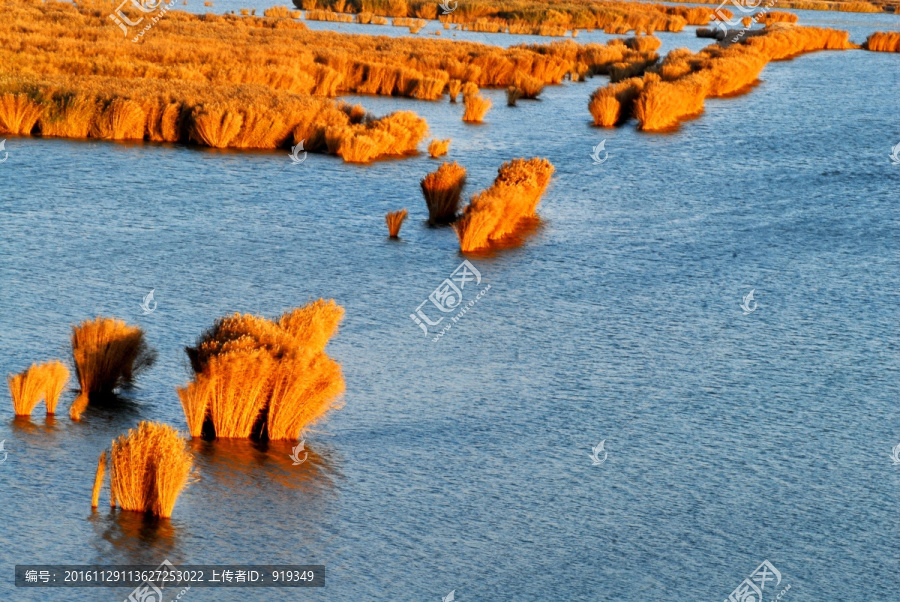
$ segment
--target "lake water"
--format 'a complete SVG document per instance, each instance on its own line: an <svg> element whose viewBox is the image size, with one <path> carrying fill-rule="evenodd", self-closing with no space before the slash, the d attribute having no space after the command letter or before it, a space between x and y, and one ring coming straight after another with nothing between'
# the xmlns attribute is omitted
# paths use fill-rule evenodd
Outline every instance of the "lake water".
<svg viewBox="0 0 900 602"><path fill-rule="evenodd" d="M428 120L433 137L452 138L449 157L469 169L469 195L489 185L501 163L514 157L546 156L557 172L539 208L540 222L516 248L468 258L481 274L485 295L439 341L425 335L408 317L463 260L451 229L429 229L418 181L439 164L425 155L359 167L317 154L294 166L285 152L220 152L179 146L9 138L0 197L0 372L6 374L55 356L70 361L69 326L87 317L112 314L142 326L160 358L117 413L90 407L82 423L70 423L66 410L76 393L64 392L59 419L15 421L8 401L0 405L0 436L8 456L0 465L0 497L6 521L0 540L0 598L12 600L122 600L131 589L15 589L13 564L153 564L161 563L326 564L325 590L191 589L181 600L439 600L454 589L456 600L723 600L766 559L782 576L763 590L766 601L790 584L783 600L897 600L900 468L892 465L891 448L900 443L898 328L900 168L888 156L900 139L900 55L848 51L817 53L767 66L756 89L738 98L708 100L705 114L667 135L592 128L587 96L607 78L546 88L540 99L508 109L502 89L484 92L495 102L483 125L463 124L460 104L391 98L349 98L378 114L410 108ZM335 298L347 315L328 348L346 373L345 406L305 437L310 461L292 467L289 443L194 442L197 480L181 494L172 519L155 525L128 513L89 508L97 454L141 419L186 426L174 388L190 380L184 348L218 317L236 311L273 315L320 297ZM802 23L850 28L856 42L872 31L898 28L895 16L803 12ZM411 212L398 241L387 240L384 213L405 207ZM668 48L707 45L686 32L660 35ZM143 316L139 302L153 288L159 307ZM609 160L596 166L589 154L604 139ZM607 461L595 467L588 454L603 440ZM523 36L477 36L501 44L521 43ZM741 299L753 289L757 309L745 314Z"/></svg>

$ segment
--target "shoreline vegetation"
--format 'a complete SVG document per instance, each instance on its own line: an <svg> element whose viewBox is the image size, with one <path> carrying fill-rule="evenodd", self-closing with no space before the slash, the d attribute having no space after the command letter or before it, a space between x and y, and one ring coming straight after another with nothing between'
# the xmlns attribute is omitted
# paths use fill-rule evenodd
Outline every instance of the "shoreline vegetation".
<svg viewBox="0 0 900 602"><path fill-rule="evenodd" d="M338 20L349 22L345 17L356 14L358 23L372 22L372 16L391 17L398 19L417 18L420 22L413 33L417 32L426 23L421 19L441 21L446 29L455 24L458 30L492 33L522 34L561 37L572 31L574 37L579 29L590 31L597 29L609 34L625 34L629 32L651 34L657 31L679 32L687 25L706 25L716 17L712 11L699 7L687 7L616 0L597 2L590 0L505 0L501 1L463 0L453 3L454 9L445 15L436 0L293 0L294 5L313 14L317 20ZM726 9L718 11L729 18L733 15ZM408 25L408 21L401 21L399 25ZM334 16L325 17L323 13L330 13Z"/></svg>
<svg viewBox="0 0 900 602"><path fill-rule="evenodd" d="M678 126L680 122L701 114L704 108L704 99L740 94L750 89L765 66L772 61L786 60L803 54L820 50L838 50L859 48L850 42L848 32L829 29L776 24L769 26L758 35L746 38L743 42L725 47L715 43L696 53L684 48L671 51L659 64L650 67L642 77L634 77L596 90L591 96L588 107L596 126L613 127L634 116L637 120L639 129L654 132L670 130Z"/></svg>
<svg viewBox="0 0 900 602"><path fill-rule="evenodd" d="M341 94L375 94L435 100L470 83L478 87L516 87L535 97L543 86L624 68L638 71L659 59L653 50L622 40L583 45L571 41L526 45L507 49L461 41L401 38L312 31L288 17L250 17L199 15L170 11L140 43L124 43L106 17L115 4L99 0L77 5L53 1L27 0L1 3L6 18L0 24L2 38L16 41L0 49L0 134L185 143L218 148L282 149L304 142L304 150L338 155L346 161L361 162L415 153L427 133L427 123L413 113L401 112L376 119L360 107L330 99Z"/></svg>

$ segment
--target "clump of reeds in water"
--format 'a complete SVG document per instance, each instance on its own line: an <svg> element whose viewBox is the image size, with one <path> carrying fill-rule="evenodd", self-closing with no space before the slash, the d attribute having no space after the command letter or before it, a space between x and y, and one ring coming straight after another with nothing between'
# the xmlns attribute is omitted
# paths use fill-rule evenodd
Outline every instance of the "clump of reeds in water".
<svg viewBox="0 0 900 602"><path fill-rule="evenodd" d="M434 139L429 144L428 149L429 155L433 158L438 158L447 154L451 141L450 139L441 140Z"/></svg>
<svg viewBox="0 0 900 602"><path fill-rule="evenodd" d="M547 159L534 158L529 160L516 159L502 165L492 186L473 197L460 218L453 224L460 242L461 251L468 252L480 250L514 232L523 219L534 216L536 208L554 172L554 168Z"/></svg>
<svg viewBox="0 0 900 602"><path fill-rule="evenodd" d="M195 373L194 381L177 391L185 413L191 435L236 438L297 439L303 429L320 420L334 407L345 386L340 366L323 352L328 340L334 333L343 315L343 309L334 302L320 299L303 307L289 311L276 320L238 314L217 320L213 327L201 336L195 347L186 349Z"/></svg>
<svg viewBox="0 0 900 602"><path fill-rule="evenodd" d="M407 217L408 213L406 209L402 209L397 211L387 213L385 218L389 233L390 238L398 238L402 224Z"/></svg>
<svg viewBox="0 0 900 602"><path fill-rule="evenodd" d="M628 120L632 115L635 100L643 89L644 85L644 79L636 77L621 81L596 90L590 97L589 110L593 118L594 124L601 127L612 127Z"/></svg>
<svg viewBox="0 0 900 602"><path fill-rule="evenodd" d="M900 32L875 32L869 36L862 46L869 51L887 52L900 52Z"/></svg>
<svg viewBox="0 0 900 602"><path fill-rule="evenodd" d="M125 435L120 436L113 441L110 453L110 482L111 506L117 506L125 510L150 513L163 518L170 518L178 496L187 484L192 469L193 461L185 440L169 425L144 421ZM92 505L96 505L99 497L98 478L102 482L102 470L106 462L104 453L99 460Z"/></svg>
<svg viewBox="0 0 900 602"><path fill-rule="evenodd" d="M421 182L421 187L429 213L429 224L434 225L451 223L456 219L459 208L461 194L466 182L466 169L455 162L445 162L434 172L429 173Z"/></svg>
<svg viewBox="0 0 900 602"><path fill-rule="evenodd" d="M448 83L448 90L449 98L451 103L457 103L457 98L461 91L463 83L458 79L451 79Z"/></svg>
<svg viewBox="0 0 900 602"><path fill-rule="evenodd" d="M491 101L481 96L477 86L468 81L463 87L463 99L465 108L463 117L463 121L473 123L478 123L482 122L484 116L491 107Z"/></svg>
<svg viewBox="0 0 900 602"><path fill-rule="evenodd" d="M779 11L757 12L752 19L757 22L765 25L773 23L795 23L799 20L797 14Z"/></svg>
<svg viewBox="0 0 900 602"><path fill-rule="evenodd" d="M8 383L15 414L19 416L30 416L36 406L44 399L48 415L53 415L60 396L69 379L70 373L64 364L57 360L40 364L33 364L22 373L8 375Z"/></svg>
<svg viewBox="0 0 900 602"><path fill-rule="evenodd" d="M633 101L633 113L643 130L658 131L674 128L683 120L703 112L705 98L720 97L742 92L750 88L769 61L782 60L808 52L830 49L845 49L855 47L848 41L848 32L775 23L756 36L747 38L743 43L722 47L716 43L695 54L684 48L671 51L661 63L650 68L641 82L631 79L594 92L589 107L597 125L608 126L621 121L627 114L628 105Z"/></svg>
<svg viewBox="0 0 900 602"><path fill-rule="evenodd" d="M522 91L518 88L514 86L509 86L507 89L507 102L508 106L512 107L516 106L517 101L522 97Z"/></svg>
<svg viewBox="0 0 900 602"><path fill-rule="evenodd" d="M72 328L72 346L74 363L81 393L70 408L70 416L76 420L80 419L81 414L87 406L90 396L96 394L109 394L121 388L131 386L136 375L153 365L157 353L147 345L142 328L135 326L130 326L118 319L99 317L93 320L86 320Z"/></svg>

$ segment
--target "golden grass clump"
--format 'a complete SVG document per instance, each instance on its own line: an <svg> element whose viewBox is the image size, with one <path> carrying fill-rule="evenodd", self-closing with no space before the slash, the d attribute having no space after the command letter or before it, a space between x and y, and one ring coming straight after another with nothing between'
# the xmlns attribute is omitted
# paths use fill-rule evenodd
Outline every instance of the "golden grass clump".
<svg viewBox="0 0 900 602"><path fill-rule="evenodd" d="M486 248L515 231L523 219L534 216L538 204L551 179L555 168L545 159L534 158L529 160L515 159L502 165L492 186L473 197L461 216L454 224L462 252L470 252Z"/></svg>
<svg viewBox="0 0 900 602"><path fill-rule="evenodd" d="M397 211L387 213L385 218L389 233L390 238L398 238L402 224L407 217L408 213L406 209L402 209Z"/></svg>
<svg viewBox="0 0 900 602"><path fill-rule="evenodd" d="M522 96L522 91L518 88L514 86L509 86L507 89L507 105L511 107L515 107L517 102Z"/></svg>
<svg viewBox="0 0 900 602"><path fill-rule="evenodd" d="M429 144L428 151L431 158L438 158L447 154L452 139L447 139L443 140L433 139Z"/></svg>
<svg viewBox="0 0 900 602"><path fill-rule="evenodd" d="M463 83L458 79L453 79L448 82L448 92L451 103L457 103L457 98L461 91Z"/></svg>
<svg viewBox="0 0 900 602"><path fill-rule="evenodd" d="M92 508L97 508L99 504L99 498L105 473L108 457L107 452L103 451L99 456L97 469L95 475L95 479L92 491Z"/></svg>
<svg viewBox="0 0 900 602"><path fill-rule="evenodd" d="M30 135L42 113L42 107L26 94L3 94L0 98L0 134Z"/></svg>
<svg viewBox="0 0 900 602"><path fill-rule="evenodd" d="M478 123L482 122L484 116L490 108L492 104L490 100L481 96L476 85L469 82L463 86L463 97L465 109L463 117L463 121L471 123Z"/></svg>
<svg viewBox="0 0 900 602"><path fill-rule="evenodd" d="M8 383L16 416L30 416L34 409L41 400L45 401L47 415L54 415L59 398L69 379L70 375L69 371L64 364L58 360L53 360L42 364L32 364L28 369L21 373L8 375Z"/></svg>
<svg viewBox="0 0 900 602"><path fill-rule="evenodd" d="M634 102L644 87L644 79L636 77L597 89L591 96L589 103L589 110L593 118L594 125L601 127L613 127L626 121L633 115Z"/></svg>
<svg viewBox="0 0 900 602"><path fill-rule="evenodd" d="M829 49L845 49L854 47L848 40L848 33L835 30L796 26L776 23L768 27L758 35L748 38L742 43L725 47L715 44L695 54L684 48L671 51L660 64L653 67L644 75L643 86L634 102L633 112L643 130L660 131L674 128L683 120L702 113L705 99L709 97L720 97L742 92L752 85L768 62L787 59L807 52ZM630 95L634 91L630 89L620 88L596 93L591 102L592 112L598 125L607 125L614 115L614 103L608 99L620 93ZM639 87L633 81L630 87Z"/></svg>
<svg viewBox="0 0 900 602"><path fill-rule="evenodd" d="M72 341L73 357L80 388L80 396L70 409L70 414L76 421L86 406L90 396L96 394L109 394L120 388L130 386L137 374L153 365L157 353L147 345L142 328L135 326L130 326L118 319L99 317L93 320L85 320L72 328Z"/></svg>
<svg viewBox="0 0 900 602"><path fill-rule="evenodd" d="M274 6L268 8L263 11L263 16L270 18L291 18L291 11L285 6ZM211 1L208 5L212 5Z"/></svg>
<svg viewBox="0 0 900 602"><path fill-rule="evenodd" d="M429 213L429 225L434 225L451 223L456 219L459 208L461 194L466 182L466 169L455 162L445 162L434 172L427 174L420 184Z"/></svg>
<svg viewBox="0 0 900 602"><path fill-rule="evenodd" d="M177 390L192 437L207 435L228 438L297 439L303 429L320 420L334 406L345 387L340 368L323 350L343 316L343 309L334 302L321 300L285 313L277 320L238 314L217 320L213 327L201 336L196 346L186 349L195 375L194 381Z"/></svg>
<svg viewBox="0 0 900 602"><path fill-rule="evenodd" d="M355 20L352 14L346 14L324 10L309 10L306 15L306 19L312 21L340 22L347 23L351 23Z"/></svg>
<svg viewBox="0 0 900 602"><path fill-rule="evenodd" d="M150 513L163 518L170 518L178 496L187 484L194 463L185 441L173 427L163 424L144 421L125 435L121 435L113 441L110 456L110 481L111 505L117 505L124 510Z"/></svg>
<svg viewBox="0 0 900 602"><path fill-rule="evenodd" d="M888 52L900 52L900 32L875 32L869 36L862 46L869 51Z"/></svg>
<svg viewBox="0 0 900 602"><path fill-rule="evenodd" d="M799 17L795 14L781 11L757 12L752 19L757 22L766 25L773 23L797 23Z"/></svg>

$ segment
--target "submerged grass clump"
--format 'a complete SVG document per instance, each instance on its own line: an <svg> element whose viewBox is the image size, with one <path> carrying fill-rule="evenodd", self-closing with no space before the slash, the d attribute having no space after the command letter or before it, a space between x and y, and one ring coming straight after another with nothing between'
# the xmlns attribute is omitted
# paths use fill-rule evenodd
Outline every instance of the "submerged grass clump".
<svg viewBox="0 0 900 602"><path fill-rule="evenodd" d="M287 312L276 320L238 314L217 320L213 327L201 336L195 347L186 349L195 373L194 381L177 391L183 407L191 435L230 438L298 439L302 430L323 418L335 405L345 386L340 367L323 351L345 311L334 302L321 299L304 307Z"/></svg>
<svg viewBox="0 0 900 602"><path fill-rule="evenodd" d="M554 172L554 168L546 159L534 158L529 160L515 159L502 165L492 186L473 197L463 214L453 225L460 242L461 251L468 252L484 249L515 231L523 219L534 216L536 208Z"/></svg>
<svg viewBox="0 0 900 602"><path fill-rule="evenodd" d="M429 224L434 225L452 223L456 218L459 208L461 194L466 182L466 170L455 162L445 162L434 172L429 173L420 183L429 213Z"/></svg>
<svg viewBox="0 0 900 602"><path fill-rule="evenodd" d="M53 415L60 396L69 379L69 371L58 359L42 364L33 364L27 369L21 373L8 375L7 379L14 409L15 416L30 416L36 406L44 399L48 415Z"/></svg>
<svg viewBox="0 0 900 602"><path fill-rule="evenodd" d="M390 238L398 238L402 224L407 217L408 213L406 209L402 209L397 211L387 213L385 218L389 233Z"/></svg>
<svg viewBox="0 0 900 602"><path fill-rule="evenodd" d="M80 395L70 409L70 416L77 421L87 405L91 395L98 394L110 394L121 388L131 386L136 375L153 365L157 353L147 345L142 328L135 326L130 326L119 319L99 317L93 320L86 320L72 328L72 346L74 363L80 387Z"/></svg>
<svg viewBox="0 0 900 602"><path fill-rule="evenodd" d="M110 456L110 482L111 506L117 506L125 510L150 513L163 518L170 518L178 496L187 484L192 469L193 461L185 441L173 427L163 424L144 421L125 435L120 436L113 441ZM105 453L100 456L95 484L92 505L96 506L99 500L98 480L102 483L102 473L105 463Z"/></svg>

